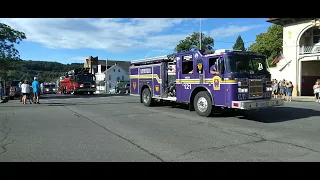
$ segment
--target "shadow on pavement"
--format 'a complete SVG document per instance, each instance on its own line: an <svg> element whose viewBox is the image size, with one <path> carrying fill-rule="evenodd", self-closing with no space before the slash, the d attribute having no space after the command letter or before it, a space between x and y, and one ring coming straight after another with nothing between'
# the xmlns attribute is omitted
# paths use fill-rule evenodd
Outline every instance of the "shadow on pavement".
<svg viewBox="0 0 320 180"><path fill-rule="evenodd" d="M288 107L274 107L276 108L261 109L257 111L255 110L246 111L242 112L236 112L229 110L218 110L213 114L211 118L220 117L233 117L241 119L254 121L264 123L277 123L282 122L302 119L312 117L320 117L320 111L318 111L311 109L304 108ZM176 104L172 105L166 103L162 103L154 107L162 107L175 108L189 111L189 109L188 105L180 104Z"/></svg>
<svg viewBox="0 0 320 180"><path fill-rule="evenodd" d="M251 120L259 122L268 123L275 123L302 119L312 117L319 117L320 115L320 111L318 111L311 109L304 108L286 107L275 107L277 108L258 110L260 111L253 111L245 112L245 114L242 118L241 116L240 119L244 119Z"/></svg>
<svg viewBox="0 0 320 180"><path fill-rule="evenodd" d="M53 106L88 106L93 105L91 106L98 105L116 105L123 104L122 102L116 103L105 102L97 103L66 103L57 103L51 102L53 103L45 103L37 104L15 105L5 105L0 107L4 107L10 108L15 107L20 107L27 108L27 107L31 108L36 107ZM126 104L136 104L136 102L126 102Z"/></svg>
<svg viewBox="0 0 320 180"><path fill-rule="evenodd" d="M91 98L106 97L123 96L131 96L127 94L102 94L86 95L79 95L65 94L67 95L61 94L56 94L54 95L43 95L39 98L44 99L67 99L84 98Z"/></svg>

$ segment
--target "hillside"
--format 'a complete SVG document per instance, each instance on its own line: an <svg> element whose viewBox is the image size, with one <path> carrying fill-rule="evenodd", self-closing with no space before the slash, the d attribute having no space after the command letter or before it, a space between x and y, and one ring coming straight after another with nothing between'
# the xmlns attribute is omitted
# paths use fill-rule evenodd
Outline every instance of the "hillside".
<svg viewBox="0 0 320 180"><path fill-rule="evenodd" d="M83 63L61 64L63 63L54 62L40 61L22 60L24 61L20 61L18 70L8 70L8 71L9 80L15 80L23 79L32 80L32 78L36 76L40 81L44 82L48 82L52 81L55 82L57 78L58 78L64 73L70 70L83 67Z"/></svg>

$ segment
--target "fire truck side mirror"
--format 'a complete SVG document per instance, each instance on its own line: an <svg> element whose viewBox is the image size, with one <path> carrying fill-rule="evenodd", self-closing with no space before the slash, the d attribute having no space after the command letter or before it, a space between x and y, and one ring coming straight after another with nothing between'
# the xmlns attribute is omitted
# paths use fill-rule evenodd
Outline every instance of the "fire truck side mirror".
<svg viewBox="0 0 320 180"><path fill-rule="evenodd" d="M223 62L221 58L218 58L216 62L217 68L218 66L218 72L219 70L220 74L224 74L224 67Z"/></svg>
<svg viewBox="0 0 320 180"><path fill-rule="evenodd" d="M216 61L216 66L218 69L219 72L220 70L220 59L219 57Z"/></svg>

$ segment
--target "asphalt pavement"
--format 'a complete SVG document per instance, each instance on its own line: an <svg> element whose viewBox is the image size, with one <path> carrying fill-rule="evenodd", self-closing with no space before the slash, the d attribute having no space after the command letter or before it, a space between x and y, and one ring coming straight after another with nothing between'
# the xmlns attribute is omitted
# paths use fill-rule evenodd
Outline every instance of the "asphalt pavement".
<svg viewBox="0 0 320 180"><path fill-rule="evenodd" d="M139 103L139 98L130 96L86 95L82 96L66 95L42 95L41 104L30 104L24 105L15 100L0 105L0 161L41 161L124 161L135 162L146 161L150 162L197 161L320 161L320 104L313 102L286 102L284 107L249 112L244 116L236 116L229 113L219 113L209 118L200 117L195 112L191 112L183 106L177 105L160 105L156 107L146 107Z"/></svg>

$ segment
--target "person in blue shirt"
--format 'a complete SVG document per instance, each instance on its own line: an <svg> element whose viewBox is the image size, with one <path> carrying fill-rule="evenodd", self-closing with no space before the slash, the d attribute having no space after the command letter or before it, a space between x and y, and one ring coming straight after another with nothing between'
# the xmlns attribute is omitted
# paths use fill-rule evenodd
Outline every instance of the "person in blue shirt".
<svg viewBox="0 0 320 180"><path fill-rule="evenodd" d="M210 68L210 73L213 74L219 74L218 68L215 62Z"/></svg>
<svg viewBox="0 0 320 180"><path fill-rule="evenodd" d="M41 103L39 103L40 89L40 84L38 80L37 81L37 77L34 77L34 81L32 82L32 86L34 94L33 99L34 99L34 103L39 104Z"/></svg>
<svg viewBox="0 0 320 180"><path fill-rule="evenodd" d="M20 94L20 102L22 102L22 98L23 96L21 90L21 85L23 84L23 80L20 80L19 84L18 82L19 91L18 91Z"/></svg>

